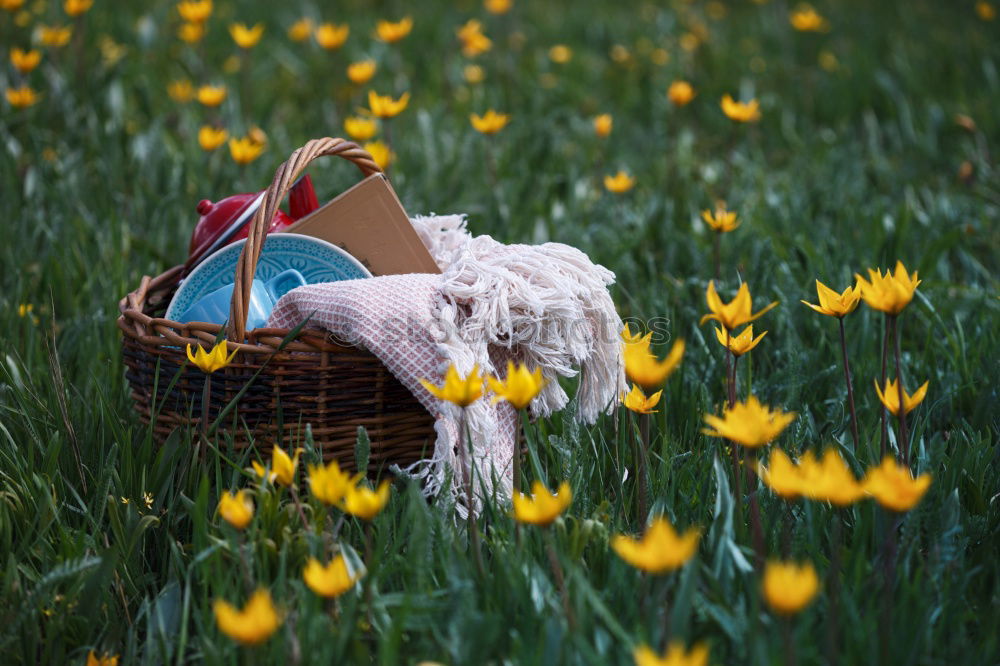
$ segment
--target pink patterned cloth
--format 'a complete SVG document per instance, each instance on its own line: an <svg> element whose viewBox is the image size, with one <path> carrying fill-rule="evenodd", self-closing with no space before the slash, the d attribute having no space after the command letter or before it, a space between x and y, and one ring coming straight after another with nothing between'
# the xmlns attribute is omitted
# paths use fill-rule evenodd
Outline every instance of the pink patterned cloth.
<svg viewBox="0 0 1000 666"><path fill-rule="evenodd" d="M377 356L435 417L436 439L433 456L404 470L423 480L426 494L450 490L460 516L468 513L460 491L464 456L458 455L460 410L435 398L419 382L425 378L440 385L445 369L452 363L463 376L477 364L483 373L503 377L508 359L541 368L549 382L532 405L532 414L541 417L563 407L569 399L556 379L582 372L577 397L577 414L582 420L593 421L600 412L612 408L625 385L618 334L622 326L606 288L614 279L613 273L591 263L582 252L561 244L505 246L486 236L470 237L463 216L413 218L416 230L443 271L439 274L410 274L310 285L294 289L278 301L267 325L289 329L308 319L307 326L328 330L340 343L357 344ZM477 514L484 498L510 497L512 481L512 460L517 430L517 412L506 402L493 403L487 396L466 409L477 495L473 509Z"/></svg>

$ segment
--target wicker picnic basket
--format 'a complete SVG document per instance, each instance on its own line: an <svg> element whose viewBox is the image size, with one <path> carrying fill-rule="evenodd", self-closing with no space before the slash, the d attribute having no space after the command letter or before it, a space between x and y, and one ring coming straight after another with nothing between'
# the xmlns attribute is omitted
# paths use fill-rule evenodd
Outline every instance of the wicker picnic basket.
<svg viewBox="0 0 1000 666"><path fill-rule="evenodd" d="M210 375L209 423L213 423L227 404L253 379L223 423L236 448L243 449L252 443L265 452L276 442L295 443L308 423L315 443L326 459L338 459L347 467L353 467L358 426L364 426L371 441L369 473L392 464L404 465L425 456L433 446L433 417L372 353L356 347L341 346L318 331L302 330L289 341L290 330L267 328L245 331L251 286L269 222L294 181L312 160L326 156L338 156L355 164L365 177L380 171L370 155L356 144L336 137L311 140L279 167L251 224L249 236L236 265L235 284L226 336L230 349L239 351L231 365ZM198 429L200 423L205 375L186 360L186 345L212 348L222 326L204 323L181 323L162 318L182 276L183 266L177 266L156 277L143 276L138 288L119 302L124 362L135 410L143 423L150 424L156 440L162 442L178 428Z"/></svg>

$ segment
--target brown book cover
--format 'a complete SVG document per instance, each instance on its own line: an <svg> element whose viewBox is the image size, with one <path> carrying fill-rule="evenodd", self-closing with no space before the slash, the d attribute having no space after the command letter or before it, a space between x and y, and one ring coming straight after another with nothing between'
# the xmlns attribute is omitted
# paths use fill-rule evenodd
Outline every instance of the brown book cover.
<svg viewBox="0 0 1000 666"><path fill-rule="evenodd" d="M313 236L337 245L362 262L375 276L414 273L440 273L440 270L414 229L402 205L384 174L373 174L310 214L289 227L284 231Z"/></svg>

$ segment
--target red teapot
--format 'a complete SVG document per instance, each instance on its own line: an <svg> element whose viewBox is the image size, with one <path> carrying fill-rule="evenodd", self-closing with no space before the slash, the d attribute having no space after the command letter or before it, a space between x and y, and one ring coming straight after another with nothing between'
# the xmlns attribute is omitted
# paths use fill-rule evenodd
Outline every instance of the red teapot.
<svg viewBox="0 0 1000 666"><path fill-rule="evenodd" d="M250 223L262 200L264 191L236 194L214 202L204 199L197 204L197 211L201 216L192 234L189 246L189 255L186 272L217 249L248 236ZM289 214L278 208L273 217L267 233L279 232L319 207L311 180L308 175L300 179L292 186L289 196Z"/></svg>

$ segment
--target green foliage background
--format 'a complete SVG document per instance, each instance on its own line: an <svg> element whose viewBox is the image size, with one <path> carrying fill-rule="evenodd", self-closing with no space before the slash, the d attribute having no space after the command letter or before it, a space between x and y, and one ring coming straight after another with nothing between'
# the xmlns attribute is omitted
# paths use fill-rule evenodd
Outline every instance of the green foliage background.
<svg viewBox="0 0 1000 666"><path fill-rule="evenodd" d="M89 649L121 654L124 663L261 662L629 663L636 642L659 643L665 623L680 640L709 642L713 664L783 664L781 623L762 608L743 505L732 503L724 450L700 433L701 417L724 400L723 357L710 329L697 327L711 270L711 239L696 215L722 198L744 223L722 241L724 296L746 279L758 302L782 301L758 326L770 333L752 357L753 392L800 415L777 444L791 452L838 445L859 472L878 458L878 403L870 384L878 372L881 319L864 308L847 319L863 445L852 454L834 322L805 309L815 278L842 289L857 271L903 260L925 280L903 318L904 363L911 382L930 380L929 397L914 414L915 468L935 475L930 492L902 523L890 639L890 663L987 664L1000 659L998 409L1000 185L997 169L1000 21L980 21L970 1L827 2L816 5L832 24L829 33L793 32L786 2L667 3L517 2L508 16L488 16L477 2L217 3L205 41L195 48L177 41L174 4L97 1L66 48L50 50L28 80L43 98L26 111L4 106L0 118L0 215L5 222L0 257L0 644L5 662L82 664ZM289 504L263 493L249 533L252 572L289 613L284 628L251 656L217 632L210 609L212 598L245 599L235 536L213 514L220 491L252 484L222 438L204 466L183 434L157 449L130 413L115 322L119 297L184 258L197 200L264 188L278 162L309 138L336 134L369 87L385 93L413 92L409 110L392 122L394 186L410 213L467 212L472 230L510 242L574 243L619 276L613 293L624 317L667 317L671 336L687 338L688 352L654 420L650 456L653 510L705 530L699 556L679 574L653 581L626 566L606 546L609 534L642 530L635 507L631 432L607 419L590 429L561 414L531 426L539 473L550 486L568 478L577 498L551 535L566 572L574 623L563 611L538 530L516 532L502 505L486 515L487 578L479 578L447 504L423 501L416 486L399 481L388 510L375 521L369 592L348 592L334 616L301 582L300 568L319 540L303 533ZM789 550L827 572L838 522L843 532L841 611L832 614L828 590L791 624L799 664L832 663L827 637L836 617L840 663L876 663L882 634L880 572L886 518L870 500L843 511L816 504L786 505L763 489L760 494L770 553ZM197 127L215 121L237 135L258 124L270 138L267 153L246 168L197 147ZM283 31L302 15L351 24L351 37L339 53L289 41ZM481 18L495 48L480 58L486 82L468 88L454 30L469 18ZM178 78L227 84L231 94L218 111L170 100L165 86ZM0 43L28 46L34 25L66 21L58 2L29 2L30 25L18 28L11 13L0 14ZM237 52L225 28L232 20L266 23L265 37L233 73L224 62ZM719 112L718 99L726 92L762 103L761 123L736 127ZM410 12L416 27L405 41L388 47L370 38L375 20ZM351 167L331 162L312 171L322 197L338 194L357 177ZM510 126L491 140L472 131L467 115L490 107L513 114ZM348 62L371 56L380 64L371 86L351 88L343 72ZM622 197L602 192L600 177L620 167L637 176L637 188ZM674 78L690 79L699 94L688 107L671 108L664 91ZM614 114L614 131L607 141L595 138L589 120L600 111ZM363 554L363 526L347 521L342 540ZM557 42L573 48L572 61L556 66L546 53ZM683 33L707 34L693 53L678 47ZM488 149L498 164L495 184L485 164ZM21 80L5 65L0 88ZM616 44L629 50L622 63L608 56ZM974 131L955 124L956 113L974 119ZM655 48L667 49L669 63L652 63ZM108 40L126 50L112 63ZM819 67L824 50L838 66Z"/></svg>

